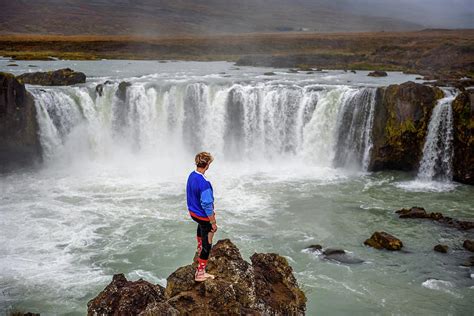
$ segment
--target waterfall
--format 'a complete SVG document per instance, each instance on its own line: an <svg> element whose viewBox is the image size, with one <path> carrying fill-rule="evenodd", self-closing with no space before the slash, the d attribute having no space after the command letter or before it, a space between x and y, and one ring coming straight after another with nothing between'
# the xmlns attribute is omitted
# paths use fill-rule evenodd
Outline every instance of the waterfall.
<svg viewBox="0 0 474 316"><path fill-rule="evenodd" d="M452 179L453 138L453 117L451 104L457 95L453 91L445 89L443 91L445 95L444 98L440 99L433 110L429 123L428 130L423 149L423 156L420 165L417 177L421 180L428 181L437 179L447 181Z"/></svg>
<svg viewBox="0 0 474 316"><path fill-rule="evenodd" d="M86 87L29 87L37 106L41 141L46 161L77 158L98 159L126 152L139 156L143 154L166 156L171 158L183 154L190 155L198 151L207 150L227 160L250 160L276 161L284 159L299 159L318 166L366 169L371 148L371 134L375 101L375 88L354 88L343 86L303 85L265 82L217 83L202 81L179 81L149 82L137 81L130 85L124 94L117 83L104 85L102 93L98 94L91 83Z"/></svg>
<svg viewBox="0 0 474 316"><path fill-rule="evenodd" d="M335 163L337 166L348 167L351 165L357 167L361 166L363 170L367 170L369 163L370 152L372 148L372 139L371 135L374 117L376 88L368 89L356 90L349 94L341 110L341 115L339 115Z"/></svg>

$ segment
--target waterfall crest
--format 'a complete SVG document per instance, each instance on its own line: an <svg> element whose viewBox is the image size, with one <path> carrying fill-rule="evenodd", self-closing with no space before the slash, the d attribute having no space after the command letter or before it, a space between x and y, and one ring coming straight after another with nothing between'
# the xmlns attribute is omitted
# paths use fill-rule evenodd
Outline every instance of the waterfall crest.
<svg viewBox="0 0 474 316"><path fill-rule="evenodd" d="M340 86L276 84L268 82L220 84L201 82L136 82L128 87L125 94L119 92L119 84L104 85L100 96L92 85L84 87L42 88L30 87L39 115L40 136L46 161L52 161L79 156L96 159L126 151L136 154L159 154L171 157L178 155L190 155L201 150L207 150L227 160L261 160L268 161L291 158L302 159L306 162L320 166L353 168L366 171L372 145L371 136L375 103L376 88L355 88Z"/></svg>

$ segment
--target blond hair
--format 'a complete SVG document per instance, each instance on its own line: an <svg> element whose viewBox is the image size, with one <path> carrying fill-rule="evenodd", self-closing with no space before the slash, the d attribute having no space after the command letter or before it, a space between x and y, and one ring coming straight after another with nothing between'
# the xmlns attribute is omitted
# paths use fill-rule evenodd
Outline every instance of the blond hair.
<svg viewBox="0 0 474 316"><path fill-rule="evenodd" d="M195 156L195 160L196 166L200 168L204 168L213 161L214 158L212 156L209 152L200 152Z"/></svg>

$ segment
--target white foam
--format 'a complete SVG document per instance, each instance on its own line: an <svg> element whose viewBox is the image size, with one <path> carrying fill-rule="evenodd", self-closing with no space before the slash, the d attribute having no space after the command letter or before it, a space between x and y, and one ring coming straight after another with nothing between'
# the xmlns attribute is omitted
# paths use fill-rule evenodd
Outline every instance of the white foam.
<svg viewBox="0 0 474 316"><path fill-rule="evenodd" d="M395 186L404 190L414 192L446 192L454 190L458 185L452 182L432 181L412 180L414 181L396 182L394 184Z"/></svg>
<svg viewBox="0 0 474 316"><path fill-rule="evenodd" d="M462 298L463 296L455 292L455 287L453 283L448 281L441 280L435 279L428 279L422 283L422 286L428 289L440 291L450 294L458 298Z"/></svg>

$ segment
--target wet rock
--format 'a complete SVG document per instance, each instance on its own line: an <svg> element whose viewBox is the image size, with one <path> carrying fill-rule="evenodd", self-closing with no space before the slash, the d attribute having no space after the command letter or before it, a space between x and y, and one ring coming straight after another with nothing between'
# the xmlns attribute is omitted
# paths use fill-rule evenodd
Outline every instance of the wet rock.
<svg viewBox="0 0 474 316"><path fill-rule="evenodd" d="M399 214L399 218L427 218L428 214L426 212L424 208L418 207L413 207L409 209L402 209L395 212L398 214Z"/></svg>
<svg viewBox="0 0 474 316"><path fill-rule="evenodd" d="M468 250L472 252L474 252L474 241L470 240L465 240L463 244L463 247Z"/></svg>
<svg viewBox="0 0 474 316"><path fill-rule="evenodd" d="M69 68L61 69L55 71L43 72L25 73L16 77L21 82L27 84L37 85L52 86L62 86L73 85L87 82L86 81L86 75L81 72L77 72Z"/></svg>
<svg viewBox="0 0 474 316"><path fill-rule="evenodd" d="M264 75L268 76L272 76L277 75L273 72L265 72Z"/></svg>
<svg viewBox="0 0 474 316"><path fill-rule="evenodd" d="M449 248L447 245L443 245L439 244L435 246L434 247L434 251L442 253L446 253L448 252L448 248Z"/></svg>
<svg viewBox="0 0 474 316"><path fill-rule="evenodd" d="M346 253L345 251L341 249L336 249L328 248L324 250L323 253L326 256L328 256L340 254L344 254Z"/></svg>
<svg viewBox="0 0 474 316"><path fill-rule="evenodd" d="M116 96L123 101L127 100L126 99L126 94L127 88L131 86L131 83L130 83L126 81L122 81L121 83L120 81L118 88L116 92Z"/></svg>
<svg viewBox="0 0 474 316"><path fill-rule="evenodd" d="M105 85L112 84L113 82L109 80L108 80L101 84L98 84L95 89L96 93L100 96L104 95L103 94L103 90Z"/></svg>
<svg viewBox="0 0 474 316"><path fill-rule="evenodd" d="M20 66L18 64L14 63L11 63L9 64L6 65L10 67L15 67Z"/></svg>
<svg viewBox="0 0 474 316"><path fill-rule="evenodd" d="M402 209L395 212L399 214L399 218L418 218L434 220L443 225L455 228L462 230L468 230L474 228L474 222L469 221L465 221L454 219L450 217L445 216L441 213L436 212L432 213L427 213L424 208L418 207L413 207L409 209Z"/></svg>
<svg viewBox="0 0 474 316"><path fill-rule="evenodd" d="M154 285L141 279L137 281L128 281L123 274L115 274L113 278L112 282L95 298L88 302L88 315L137 315L144 311L150 304L163 302L165 300L164 295L164 288L158 285Z"/></svg>
<svg viewBox="0 0 474 316"><path fill-rule="evenodd" d="M473 267L474 265L474 256L471 256L467 259L462 263L461 262L461 266L469 267Z"/></svg>
<svg viewBox="0 0 474 316"><path fill-rule="evenodd" d="M453 134L453 145L454 149L453 162L453 180L463 183L474 185L474 90L466 90L458 95L452 104L453 116L453 125L454 129Z"/></svg>
<svg viewBox="0 0 474 316"><path fill-rule="evenodd" d="M318 251L322 251L322 246L318 244L313 244L315 245L311 245L308 247L306 249L313 252Z"/></svg>
<svg viewBox="0 0 474 316"><path fill-rule="evenodd" d="M120 315L124 314L147 315L285 315L304 315L306 299L304 293L300 290L291 268L285 258L275 254L254 254L251 258L251 264L243 260L238 249L230 240L226 239L216 243L211 252L211 256L208 263L208 272L216 275L216 279L203 282L194 282L195 264L191 264L178 269L168 277L166 289L142 280L134 282L127 281L122 275L116 276L110 285L88 304L88 314Z"/></svg>
<svg viewBox="0 0 474 316"><path fill-rule="evenodd" d="M385 88L378 88L376 96L376 103L374 115L377 119L374 122L372 131L373 139L373 147L369 166L369 170L374 171L390 169L395 170L414 171L418 169L420 161L422 157L423 148L432 111L438 100L443 97L443 93L439 88L424 85L412 82L407 82L399 85L391 85Z"/></svg>
<svg viewBox="0 0 474 316"><path fill-rule="evenodd" d="M351 70L351 74L352 73L356 74L357 72L355 70Z"/></svg>
<svg viewBox="0 0 474 316"><path fill-rule="evenodd" d="M368 72L368 76L375 77L385 77L389 75L384 71L374 71L369 73Z"/></svg>
<svg viewBox="0 0 474 316"><path fill-rule="evenodd" d="M296 69L290 69L289 68L288 73L298 73L298 70Z"/></svg>
<svg viewBox="0 0 474 316"><path fill-rule="evenodd" d="M371 237L364 242L364 244L373 247L377 249L385 249L393 251L399 250L403 247L403 243L397 238L385 232L375 232Z"/></svg>
<svg viewBox="0 0 474 316"><path fill-rule="evenodd" d="M349 264L359 264L364 262L363 260L352 256L345 251L346 250L338 249L334 249L328 248L323 251L323 258L329 260L335 261L340 263Z"/></svg>
<svg viewBox="0 0 474 316"><path fill-rule="evenodd" d="M37 115L33 97L26 90L24 85L16 79L14 75L7 73L0 73L0 172L4 172L13 168L29 166L41 160L41 147L38 135Z"/></svg>

